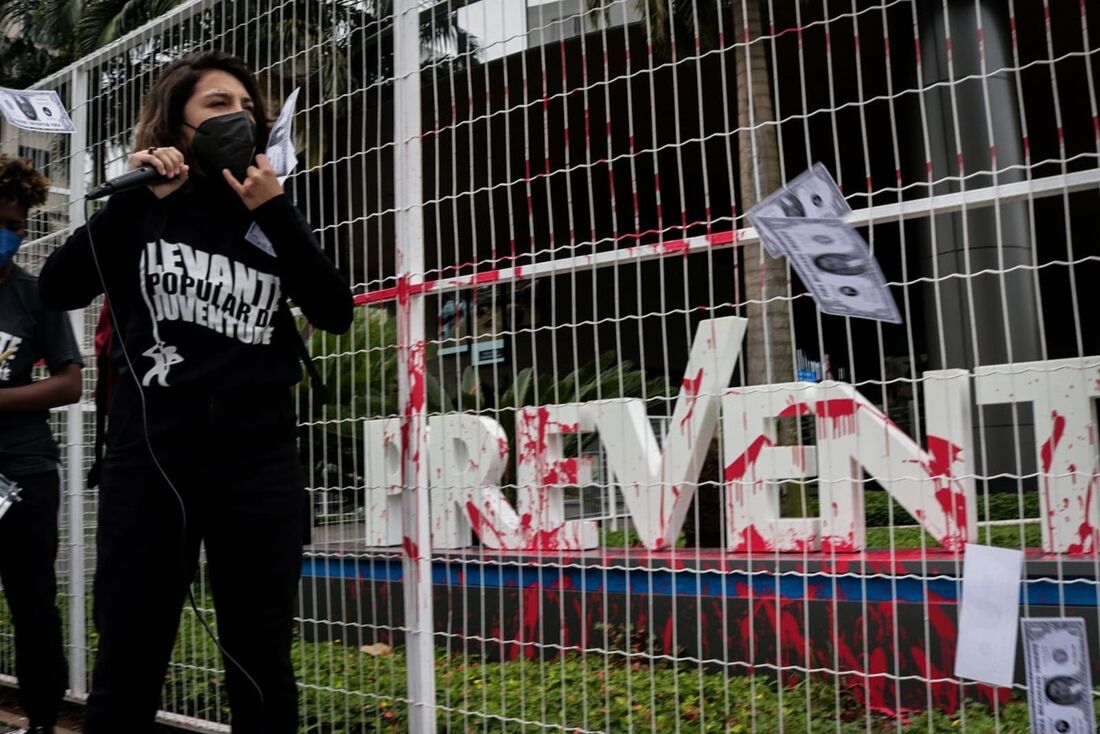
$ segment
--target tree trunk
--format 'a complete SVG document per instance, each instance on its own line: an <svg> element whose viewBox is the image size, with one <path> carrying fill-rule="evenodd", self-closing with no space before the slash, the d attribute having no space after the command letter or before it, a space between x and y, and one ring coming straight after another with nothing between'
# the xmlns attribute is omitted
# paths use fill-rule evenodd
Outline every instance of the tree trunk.
<svg viewBox="0 0 1100 734"><path fill-rule="evenodd" d="M748 301L746 343L741 357L745 365L746 384L751 385L791 381L794 377L793 337L790 311L788 265L785 258L773 259L758 243L742 247L740 261L744 276L744 299ZM776 190L781 184L778 144L770 78L766 56L768 44L757 42L748 47L737 49L737 105L738 109L740 182L740 213L744 213L758 201ZM762 34L761 0L734 0L734 27L739 39L758 39ZM796 484L786 484L781 488L780 507L782 516L802 516L806 515L801 488ZM777 425L777 438L780 445L798 444L797 425L791 420L784 420Z"/></svg>
<svg viewBox="0 0 1100 734"><path fill-rule="evenodd" d="M744 275L744 299L749 302L746 313L749 321L743 358L746 369L746 384L765 384L792 380L794 363L792 342L787 263L785 259L774 259L758 244L743 246L740 260ZM743 213L780 186L781 178L775 119L767 57L767 43L757 42L747 48L741 47L736 50L740 180L739 213ZM734 29L738 39L758 39L762 33L760 0L734 0Z"/></svg>

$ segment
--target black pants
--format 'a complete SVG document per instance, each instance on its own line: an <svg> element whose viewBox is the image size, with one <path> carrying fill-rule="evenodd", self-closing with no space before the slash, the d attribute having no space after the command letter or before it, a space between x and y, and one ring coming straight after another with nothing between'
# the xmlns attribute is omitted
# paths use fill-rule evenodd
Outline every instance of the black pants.
<svg viewBox="0 0 1100 734"><path fill-rule="evenodd" d="M140 734L151 731L188 587L196 571L200 542L205 547L220 642L230 659L223 660L233 731L237 734L296 732L297 728L297 692L290 652L303 540L304 486L296 447L294 412L290 393L221 397L148 388L148 434L156 456L179 496L151 462L145 446L140 405L131 387L115 395L108 424L108 448L101 481L95 586L95 615L99 643L85 725L86 734Z"/></svg>
<svg viewBox="0 0 1100 734"><path fill-rule="evenodd" d="M16 673L19 683L19 701L33 726L53 726L67 685L67 668L64 654L60 615L56 603L55 563L58 546L59 477L57 470L43 473L8 477L22 486L21 499L0 520L0 577L10 610L14 631Z"/></svg>

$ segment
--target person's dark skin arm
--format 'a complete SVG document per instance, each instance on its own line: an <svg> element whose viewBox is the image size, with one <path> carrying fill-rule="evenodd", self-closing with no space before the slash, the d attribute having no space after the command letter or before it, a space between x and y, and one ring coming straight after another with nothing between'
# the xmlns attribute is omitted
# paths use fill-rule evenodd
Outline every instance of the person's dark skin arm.
<svg viewBox="0 0 1100 734"><path fill-rule="evenodd" d="M81 365L70 362L48 377L27 385L0 389L0 412L38 411L75 403L80 399L82 392Z"/></svg>
<svg viewBox="0 0 1100 734"><path fill-rule="evenodd" d="M82 392L81 365L73 360L59 364L56 370L51 367L50 377L24 386L0 388L0 412L35 411L66 405L78 401ZM26 236L26 224L29 211L23 204L12 201L2 201L0 205L0 226L11 230L22 236ZM5 284L16 267L13 262L9 262L0 269L0 284ZM11 356L9 352L0 354L0 364Z"/></svg>

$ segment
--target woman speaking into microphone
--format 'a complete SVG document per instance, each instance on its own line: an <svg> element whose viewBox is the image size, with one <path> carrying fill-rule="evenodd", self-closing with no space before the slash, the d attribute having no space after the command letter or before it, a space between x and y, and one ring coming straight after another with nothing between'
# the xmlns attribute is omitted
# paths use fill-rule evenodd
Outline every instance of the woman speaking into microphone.
<svg viewBox="0 0 1100 734"><path fill-rule="evenodd" d="M48 259L39 277L42 302L53 309L76 309L105 294L116 333L110 358L117 375L108 417L98 516L95 618L99 639L85 729L88 734L150 731L183 606L197 566L200 542L205 548L235 733L297 731L297 693L290 651L307 505L298 453L292 388L301 378L301 343L286 301L290 298L314 326L337 334L349 329L353 307L349 286L320 248L307 221L286 196L263 151L270 131L267 110L252 73L241 60L220 52L206 52L171 62L161 72L142 107L131 168L152 164L163 178L159 182L117 194ZM255 223L271 245L260 247L245 236Z"/></svg>

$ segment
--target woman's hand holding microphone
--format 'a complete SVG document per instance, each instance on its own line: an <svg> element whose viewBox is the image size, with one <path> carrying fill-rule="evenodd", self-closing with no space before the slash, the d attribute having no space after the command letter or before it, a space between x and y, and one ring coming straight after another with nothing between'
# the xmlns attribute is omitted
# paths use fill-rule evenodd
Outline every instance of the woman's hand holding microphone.
<svg viewBox="0 0 1100 734"><path fill-rule="evenodd" d="M149 189L161 200L176 191L188 180L189 172L189 167L185 162L183 154L176 147L151 147L146 150L133 153L129 157L129 169L134 170L144 165L151 165L167 180L159 183L149 185Z"/></svg>

